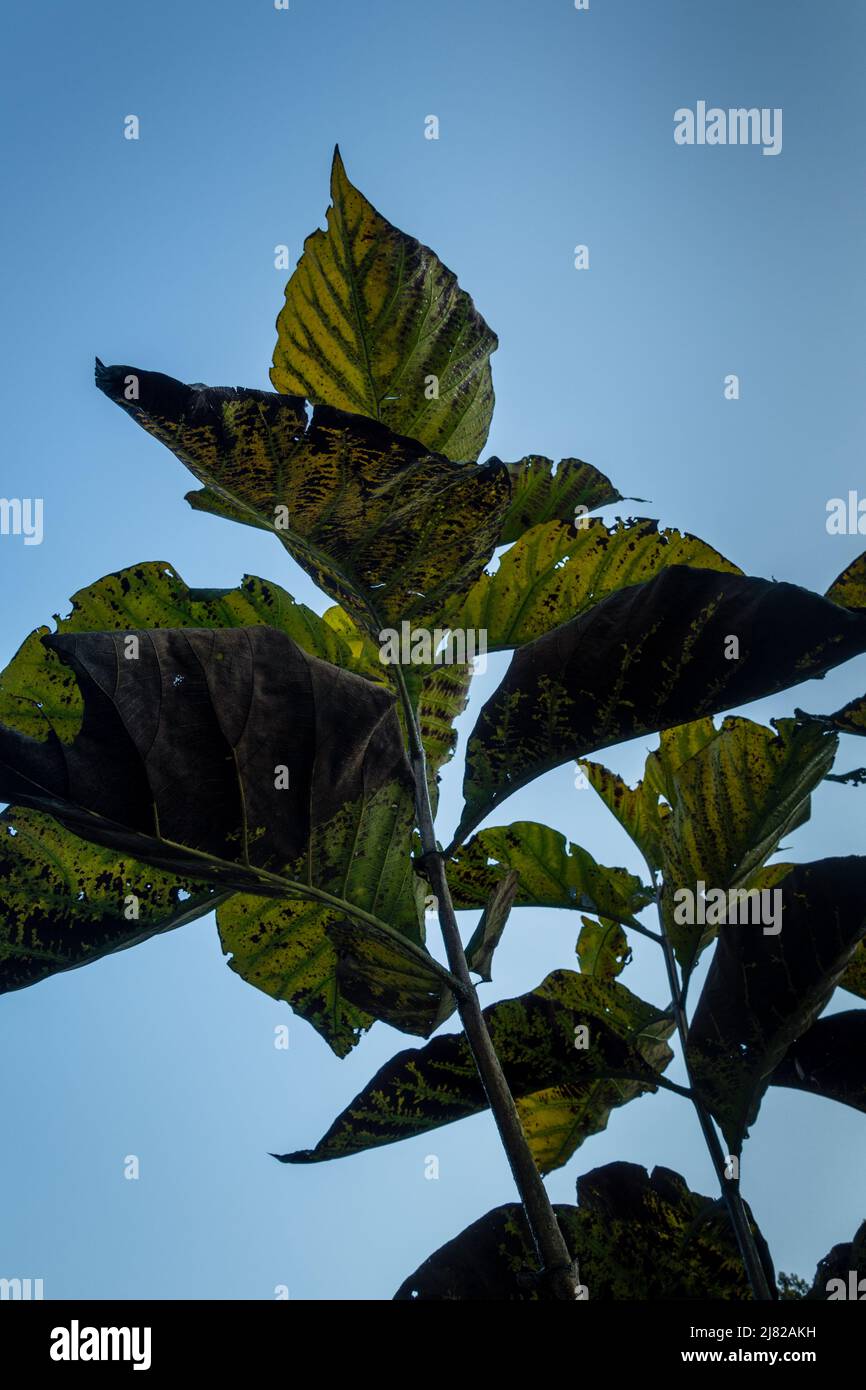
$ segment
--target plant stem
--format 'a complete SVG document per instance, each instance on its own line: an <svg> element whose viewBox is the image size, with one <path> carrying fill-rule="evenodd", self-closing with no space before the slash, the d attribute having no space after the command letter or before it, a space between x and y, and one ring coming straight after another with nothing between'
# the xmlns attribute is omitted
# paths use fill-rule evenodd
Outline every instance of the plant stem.
<svg viewBox="0 0 866 1390"><path fill-rule="evenodd" d="M684 992L681 986L673 950L665 927L661 904L661 892L655 871L649 866L656 893L656 902L661 932L661 942L671 992L674 1015L689 1083L690 1095L731 1221L744 1267L755 1299L759 1301L772 1301L772 1295L767 1277L747 1215L737 1180L726 1177L725 1157L715 1126L697 1091L688 1058L688 1025L684 1005Z"/></svg>
<svg viewBox="0 0 866 1390"><path fill-rule="evenodd" d="M578 1265L571 1257L525 1135L518 1112L486 1024L468 968L445 871L443 855L437 847L424 751L420 730L401 667L394 667L405 715L416 796L416 811L427 873L437 902L438 916L451 971L463 988L456 996L457 1009L520 1196L542 1268L542 1278L556 1299L574 1301L580 1296Z"/></svg>

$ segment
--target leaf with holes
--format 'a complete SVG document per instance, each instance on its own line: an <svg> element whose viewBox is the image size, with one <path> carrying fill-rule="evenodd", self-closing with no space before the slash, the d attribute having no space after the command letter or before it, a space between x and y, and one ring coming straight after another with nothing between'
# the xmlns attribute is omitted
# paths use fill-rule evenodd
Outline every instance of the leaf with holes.
<svg viewBox="0 0 866 1390"><path fill-rule="evenodd" d="M653 898L652 891L624 869L600 866L587 850L568 842L563 834L537 822L518 822L506 827L490 827L477 832L467 844L454 850L446 862L449 883L456 908L482 907L498 880L511 869L518 874L515 906L566 908L605 915L628 924Z"/></svg>
<svg viewBox="0 0 866 1390"><path fill-rule="evenodd" d="M720 1202L691 1191L682 1177L670 1169L656 1167L651 1174L634 1163L610 1163L577 1178L578 1206L558 1205L553 1207L572 1257L579 1259L580 1277L590 1301L747 1300L751 1297L733 1232ZM537 1256L521 1206L510 1204L492 1210L430 1256L398 1289L395 1300L481 1300L536 1301L552 1298L539 1278ZM747 1209L765 1267L772 1269L768 1248Z"/></svg>
<svg viewBox="0 0 866 1390"><path fill-rule="evenodd" d="M523 646L582 614L609 595L650 578L672 565L684 565L738 575L740 571L710 546L690 534L658 529L658 522L647 520L620 521L610 527L601 520L588 518L578 527L557 521L534 527L503 555L494 573L480 574L453 620L455 627L486 632L487 649L492 651Z"/></svg>
<svg viewBox="0 0 866 1390"><path fill-rule="evenodd" d="M643 1032L664 1018L616 982L604 982L569 971L556 971L530 994L497 1003L484 1010L491 1038L515 1098L530 1097L543 1085L588 1083L602 1076L639 1080L639 1088L654 1089L658 1069L646 1059L634 1036L636 1010L642 1014ZM314 1149L274 1156L287 1163L312 1163L343 1157L426 1132L485 1110L488 1103L464 1034L440 1035L422 1048L403 1051L386 1063L334 1123ZM583 1133L593 1133L605 1126L609 1107L582 1116ZM575 1027L587 1028L587 1047L576 1047ZM549 1140L544 1134L537 1148L546 1150ZM659 1040L654 1039L654 1056L658 1056ZM665 1048L664 1061L671 1055Z"/></svg>
<svg viewBox="0 0 866 1390"><path fill-rule="evenodd" d="M454 463L414 440L393 433L382 423L319 404L308 421L303 398L249 389L192 387L159 373L97 363L97 384L104 393L178 457L205 486L187 498L195 508L245 522L275 534L306 572L376 638L385 626L414 618L432 620L449 597L469 587L492 555L512 490L506 468L496 460L483 465ZM128 400L124 383L132 376L137 383L137 398Z"/></svg>
<svg viewBox="0 0 866 1390"><path fill-rule="evenodd" d="M813 677L866 650L866 613L849 612L799 587L675 565L646 582L615 593L585 613L517 651L498 690L484 706L469 739L464 795L467 800L458 835L464 836L505 797L549 769L613 743L706 716ZM739 637L739 659L726 658L729 636Z"/></svg>
<svg viewBox="0 0 866 1390"><path fill-rule="evenodd" d="M232 967L245 978L290 1003L314 1023L338 1051L345 1051L368 1021L342 999L336 983L337 957L324 929L329 922L372 916L387 931L420 944L422 887L412 872L409 851L414 818L412 784L392 697L380 687L308 655L283 634L264 626L216 631L165 629L126 634L68 633L44 639L74 669L84 698L84 723L72 743L42 742L0 727L0 796L51 814L75 833L164 870L237 891L220 909L218 921L224 946L233 951ZM269 915L267 897L281 900ZM130 660L129 637L137 644Z"/></svg>
<svg viewBox="0 0 866 1390"><path fill-rule="evenodd" d="M561 459L558 464L543 456L530 455L517 462L506 463L512 485L511 503L503 519L499 539L501 545L514 543L531 528L553 521L574 523L584 515L604 506L625 500L605 475L591 465L573 458Z"/></svg>
<svg viewBox="0 0 866 1390"><path fill-rule="evenodd" d="M81 966L191 922L214 910L227 895L194 879L182 879L78 838L50 817L28 809L11 808L0 814L0 993L28 986L60 972Z"/></svg>

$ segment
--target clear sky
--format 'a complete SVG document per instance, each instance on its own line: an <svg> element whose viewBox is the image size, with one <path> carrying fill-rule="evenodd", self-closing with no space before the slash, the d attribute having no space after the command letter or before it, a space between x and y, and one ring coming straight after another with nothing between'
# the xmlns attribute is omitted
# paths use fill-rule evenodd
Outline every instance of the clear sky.
<svg viewBox="0 0 866 1390"><path fill-rule="evenodd" d="M864 113L862 83L866 11L856 0L596 0L582 13L568 0L293 0L285 13L266 0L44 3L7 10L3 129L3 495L45 498L44 543L1 537L0 661L84 584L137 560L167 560L194 586L233 586L245 571L274 579L320 611L328 604L270 537L190 511L186 470L92 387L93 355L211 384L265 387L286 274L274 269L274 245L288 243L293 265L305 236L324 220L331 149L339 140L349 175L389 219L438 250L500 336L491 453L584 457L606 471L623 493L653 499L636 511L697 533L748 571L822 590L863 547L863 537L826 534L826 501L864 487ZM271 1299L279 1283L295 1298L386 1298L430 1251L514 1192L489 1115L335 1164L287 1169L266 1154L311 1145L384 1059L412 1041L381 1024L341 1063L309 1026L229 971L211 918L0 1001L3 1116L0 1276L44 1277L46 1296ZM742 1182L781 1268L805 1274L864 1217L862 1115L792 1091L770 1091L745 1156ZM556 1201L573 1201L576 1174L616 1159L677 1168L698 1191L716 1192L689 1104L664 1093L626 1106L547 1184ZM495 820L545 819L606 862L641 867L625 835L566 766L511 798ZM534 988L551 969L574 963L577 914L523 910L513 913L484 1002ZM673 111L697 104L783 108L783 150L675 145ZM812 821L789 838L788 858L863 852L865 792L827 783L814 798ZM753 718L832 708L866 688L863 658L825 679L748 709ZM638 939L624 983L662 1006L667 998L656 949ZM460 807L456 768L445 778L439 833L447 841ZM654 740L640 740L603 758L633 777ZM478 684L471 719L506 661L496 657ZM864 763L863 741L844 739L840 767ZM289 1051L273 1049L274 1025L289 1021ZM726 374L740 375L740 400L723 399ZM126 115L140 116L140 141L122 138ZM140 1180L123 1179L125 1155L139 1155ZM590 269L574 270L575 244L590 247ZM439 1156L440 1180L424 1180L426 1155ZM427 115L440 117L439 141L423 138Z"/></svg>

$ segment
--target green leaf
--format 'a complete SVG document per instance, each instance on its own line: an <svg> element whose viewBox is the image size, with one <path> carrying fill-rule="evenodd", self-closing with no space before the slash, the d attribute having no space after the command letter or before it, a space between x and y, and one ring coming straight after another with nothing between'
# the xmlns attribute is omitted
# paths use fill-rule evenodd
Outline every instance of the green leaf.
<svg viewBox="0 0 866 1390"><path fill-rule="evenodd" d="M615 593L579 617L517 651L500 686L481 711L469 742L464 792L467 801L458 835L463 836L506 797L545 771L608 745L715 713L814 677L866 649L866 613L852 613L796 586L673 565L645 583ZM731 634L739 639L739 658L725 656Z"/></svg>
<svg viewBox="0 0 866 1390"><path fill-rule="evenodd" d="M562 459L558 464L543 456L530 455L517 462L506 464L512 482L512 500L503 520L498 544L509 544L516 541L531 528L552 521L575 523L584 512L578 513L578 508L591 512L601 507L625 500L605 475L591 465L573 458Z"/></svg>
<svg viewBox="0 0 866 1390"><path fill-rule="evenodd" d="M491 1005L484 1013L494 1046L515 1097L531 1096L541 1085L575 1083L605 1076L638 1077L645 1089L654 1089L657 1072L631 1040L635 1010L647 1012L659 1024L663 1016L631 995L621 984L603 982L568 971L557 971L532 993ZM423 1048L403 1051L386 1063L334 1123L315 1148L277 1156L284 1163L312 1163L343 1157L420 1134L486 1109L487 1101L465 1035L461 1033L437 1036ZM584 1024L589 1030L589 1047L579 1050L575 1044L575 1026ZM585 1120L587 1133L604 1127L608 1112Z"/></svg>
<svg viewBox="0 0 866 1390"><path fill-rule="evenodd" d="M619 923L603 918L599 921L584 916L576 950L582 972L604 980L611 980L618 976L629 962L632 954L625 932Z"/></svg>
<svg viewBox="0 0 866 1390"><path fill-rule="evenodd" d="M454 904L458 909L481 907L503 874L512 869L519 875L515 905L573 909L605 915L630 925L654 894L625 869L601 867L587 851L567 841L563 834L537 822L518 822L509 826L485 828L449 857L446 867Z"/></svg>
<svg viewBox="0 0 866 1390"><path fill-rule="evenodd" d="M644 856L650 867L661 867L660 828L658 794L645 778L633 789L617 774L600 763L581 759L578 765L593 788Z"/></svg>
<svg viewBox="0 0 866 1390"><path fill-rule="evenodd" d="M469 587L493 553L503 514L511 500L508 470L496 460L483 465L454 463L371 419L318 405L308 423L304 399L249 389L191 387L162 374L97 363L97 384L104 393L175 454L205 486L187 497L194 507L272 531L310 576L377 639L383 626L414 618L431 620L450 596ZM138 399L127 401L124 384L131 376L138 382Z"/></svg>
<svg viewBox="0 0 866 1390"><path fill-rule="evenodd" d="M248 575L236 589L195 589L188 586L169 563L156 561L137 564L106 576L73 594L69 616L55 616L57 632L113 631L131 633L144 629L270 626L282 632L311 655L383 682L386 669L379 663L377 649L339 608L322 619L276 584ZM48 627L41 627L29 635L10 664L0 674L0 722L42 741L53 736L69 744L80 730L84 705L74 672L42 638L50 634Z"/></svg>
<svg viewBox="0 0 866 1390"><path fill-rule="evenodd" d="M829 600L847 608L856 609L866 608L866 551L847 566L845 570L837 577L827 591L826 596Z"/></svg>
<svg viewBox="0 0 866 1390"><path fill-rule="evenodd" d="M564 1165L585 1139L605 1128L612 1110L656 1087L621 1075L592 1077L557 1084L516 1099L516 1105L535 1161L542 1173L546 1174ZM666 1041L674 1030L674 1021L634 995L599 969L587 972L581 960L582 979L596 986L606 1004L606 1021L614 1024L617 1032L656 1075L666 1068L673 1055ZM645 1074L640 1068L632 1077Z"/></svg>
<svg viewBox="0 0 866 1390"><path fill-rule="evenodd" d="M290 1003L312 1021L339 1052L350 1046L363 1022L351 1008L345 1018L335 982L336 956L324 926L343 917L388 916L384 926L421 944L421 883L413 875L409 854L414 817L413 786L392 697L380 687L306 654L282 633L262 626L216 631L163 629L130 634L68 633L44 639L73 667L86 703L83 725L73 743L42 742L0 726L0 796L48 812L77 834L166 870L240 892L223 905L217 918L224 947L235 952L232 967L245 978ZM130 635L139 642L135 659L126 656ZM282 899L271 913L261 897Z"/></svg>
<svg viewBox="0 0 866 1390"><path fill-rule="evenodd" d="M775 731L742 717L727 717L712 738L706 725L701 728L702 746L691 757L671 758L671 738L663 734L660 754L650 756L647 777L668 802L661 825L660 844L664 886L662 901L666 929L687 977L702 948L716 935L717 925L680 920L697 915L674 907L678 890L687 890L696 897L699 882L709 891L752 886L755 873L777 848L782 838L810 818L810 794L831 768L837 747L837 737L814 724L799 724L792 720L774 721Z"/></svg>
<svg viewBox="0 0 866 1390"><path fill-rule="evenodd" d="M689 1032L688 1050L695 1082L724 1133L731 1153L738 1153L774 1071L793 1043L805 1034L826 1005L858 943L866 934L866 859L848 856L795 866L781 884L782 922L778 934L766 934L760 927L727 923L721 933Z"/></svg>
<svg viewBox="0 0 866 1390"><path fill-rule="evenodd" d="M820 1018L790 1048L772 1074L771 1084L800 1090L845 1104L866 1113L866 1010L856 1009Z"/></svg>
<svg viewBox="0 0 866 1390"><path fill-rule="evenodd" d="M503 933L518 887L518 875L513 869L495 886L486 904L480 921L466 949L466 959L469 969L480 976L486 983L491 981L492 958Z"/></svg>
<svg viewBox="0 0 866 1390"><path fill-rule="evenodd" d="M31 985L56 973L80 966L198 919L218 906L226 895L193 879L182 880L117 853L91 845L71 834L51 818L31 810L11 808L0 814L0 993Z"/></svg>
<svg viewBox="0 0 866 1390"><path fill-rule="evenodd" d="M331 203L327 215L327 231L317 230L305 241L303 254L286 288L286 302L279 316L271 380L278 391L367 416L458 461L477 460L488 435L494 400L489 357L499 342L450 271L430 249L390 224L350 182L337 149L331 173Z"/></svg>
<svg viewBox="0 0 866 1390"><path fill-rule="evenodd" d="M686 533L658 529L657 521L641 519L619 522L610 527L602 520L586 518L578 527L555 521L533 527L502 556L495 572L479 575L453 622L456 628L486 631L487 648L491 651L523 646L582 614L613 593L650 578L673 564L734 574L742 572L704 542Z"/></svg>
<svg viewBox="0 0 866 1390"><path fill-rule="evenodd" d="M572 1257L579 1260L580 1276L590 1301L747 1300L751 1297L733 1232L720 1202L690 1191L684 1179L672 1170L656 1167L651 1173L631 1163L611 1163L579 1177L577 1187L579 1206L555 1205L554 1210ZM399 1287L395 1300L477 1300L540 1301L552 1297L538 1278L538 1260L522 1208L516 1203L494 1209L435 1252ZM767 1247L749 1214L766 1267L772 1268Z"/></svg>

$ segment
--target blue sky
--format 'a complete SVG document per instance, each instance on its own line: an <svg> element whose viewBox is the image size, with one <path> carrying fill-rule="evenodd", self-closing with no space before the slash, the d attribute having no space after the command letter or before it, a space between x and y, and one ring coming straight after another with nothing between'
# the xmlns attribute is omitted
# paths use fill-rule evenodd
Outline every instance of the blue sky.
<svg viewBox="0 0 866 1390"><path fill-rule="evenodd" d="M862 62L866 12L853 1L592 0L588 13L565 1L292 0L287 13L262 0L72 6L49 1L7 15L8 68L2 97L7 215L2 224L4 496L45 498L43 545L1 536L0 661L86 582L141 559L168 560L191 585L231 586L246 572L272 578L321 611L327 602L270 538L190 511L185 470L92 387L93 355L216 385L266 386L285 274L274 269L274 245L288 243L293 264L307 234L324 221L331 150L339 140L349 175L390 219L438 250L501 338L493 369L498 402L488 452L583 457L605 470L623 493L653 499L635 511L697 533L748 571L822 590L863 547L863 537L826 534L826 501L864 483L864 224ZM211 919L0 1001L4 1117L0 1275L44 1278L46 1297L268 1298L284 1283L294 1298L387 1298L426 1254L514 1191L488 1115L334 1165L285 1169L266 1154L312 1144L378 1065L410 1041L380 1024L344 1063L305 1024L229 971ZM768 1095L743 1165L743 1184L781 1268L806 1274L863 1219L861 1116L791 1091ZM677 1168L697 1190L714 1193L712 1173L687 1103L664 1094L628 1105L547 1184L556 1200L572 1201L576 1174L616 1158ZM628 840L567 766L514 796L495 820L544 819L609 863L641 867ZM523 911L513 914L484 1002L535 987L550 969L572 964L578 921L567 913ZM677 147L672 113L697 104L783 108L783 152L771 159L752 147ZM788 840L791 859L862 852L863 792L827 784L815 795L812 820ZM863 658L825 679L748 708L753 719L835 706L865 689ZM646 998L666 1002L661 959L640 939L624 982ZM457 767L445 776L440 823L445 841L460 810ZM603 759L634 778L651 739L608 752ZM497 657L476 687L470 721L505 666ZM863 763L863 744L844 739L841 767ZM289 1021L289 1051L273 1049L274 1025ZM740 400L724 400L723 378L740 375ZM575 244L589 245L590 270L573 269ZM127 114L140 116L140 141L122 138ZM125 1155L139 1155L141 1179L123 1179ZM440 1180L424 1180L426 1155L439 1156ZM427 115L440 117L439 141L423 138Z"/></svg>

